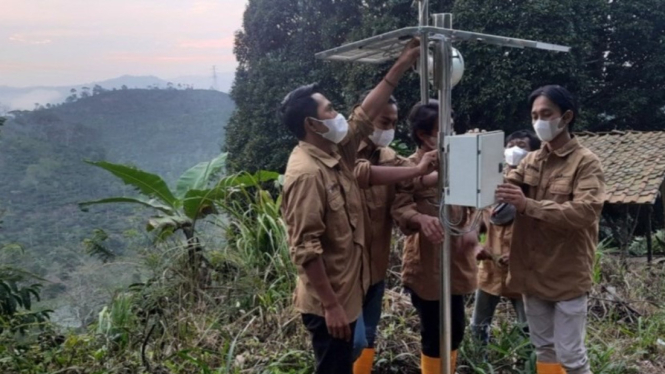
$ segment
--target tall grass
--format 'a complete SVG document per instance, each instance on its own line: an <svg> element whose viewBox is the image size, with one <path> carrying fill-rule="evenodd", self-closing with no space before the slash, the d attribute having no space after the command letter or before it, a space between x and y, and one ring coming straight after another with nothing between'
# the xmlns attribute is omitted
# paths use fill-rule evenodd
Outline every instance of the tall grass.
<svg viewBox="0 0 665 374"><path fill-rule="evenodd" d="M279 211L281 201L278 190L263 188L261 181L247 179L242 186L236 186L218 202L221 217L214 222L224 235L224 242L200 232L203 243L223 242L219 247L207 246L205 253L210 262L207 281L198 298L187 297L190 288L182 285L190 280L183 269L187 268L187 246L173 238L156 244L156 248L146 251L145 265L151 278L117 294L99 314L96 322L83 332L50 330L41 339L7 349L0 346L0 373L144 373L222 374L239 373L280 374L313 373L313 359L307 335L297 314L290 305L296 272L289 258L285 226ZM652 374L665 372L665 313L663 309L665 290L665 270L662 265L647 266L639 263L624 263L605 243L599 247L593 275L597 285L591 293L587 342L593 371L598 374L641 373ZM419 333L418 318L407 296L400 287L399 262L395 261L390 272L377 344L376 374L399 373L419 373ZM469 332L460 350L458 374L489 373L535 374L535 359L534 349L515 321L510 305L503 303L499 308L492 330L492 340L487 348L474 341ZM396 238L392 258L399 259L401 239ZM467 316L471 315L472 305L468 305Z"/></svg>

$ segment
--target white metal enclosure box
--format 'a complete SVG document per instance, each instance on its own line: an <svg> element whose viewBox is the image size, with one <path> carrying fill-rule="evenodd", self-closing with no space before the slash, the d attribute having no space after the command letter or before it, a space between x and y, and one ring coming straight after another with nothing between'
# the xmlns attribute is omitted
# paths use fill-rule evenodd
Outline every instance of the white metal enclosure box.
<svg viewBox="0 0 665 374"><path fill-rule="evenodd" d="M445 137L445 144L449 159L449 183L446 189L445 204L472 207L481 209L495 203L495 193L497 186L503 183L504 151L504 131L499 131L480 133L471 133Z"/></svg>

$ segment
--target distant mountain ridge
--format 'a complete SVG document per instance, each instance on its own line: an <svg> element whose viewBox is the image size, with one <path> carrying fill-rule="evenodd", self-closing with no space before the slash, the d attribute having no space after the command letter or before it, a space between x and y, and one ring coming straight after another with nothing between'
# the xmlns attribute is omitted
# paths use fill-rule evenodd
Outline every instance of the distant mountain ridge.
<svg viewBox="0 0 665 374"><path fill-rule="evenodd" d="M96 207L86 214L77 208L78 202L118 195L134 196L135 192L107 173L88 164L83 160L104 160L115 163L131 164L161 176L172 186L182 172L201 162L207 161L220 154L227 122L235 107L228 94L210 90L128 89L105 92L47 109L13 112L2 128L0 139L0 206L4 212L0 243L20 243L26 247L26 255L19 262L32 271L58 281L47 289L47 298L58 293L52 287L71 287L67 280L70 272L86 260L80 244L96 228L104 228L116 240L123 241L123 233L129 230L143 230L145 210L134 211L125 206Z"/></svg>
<svg viewBox="0 0 665 374"><path fill-rule="evenodd" d="M194 75L182 76L169 80L150 75L142 76L124 75L119 77L97 82L93 82L85 84L76 84L65 86L48 86L14 87L0 85L0 114L13 110L27 110L34 109L36 103L43 105L50 104L57 104L65 101L74 88L78 93L85 87L92 89L96 84L108 90L121 89L124 85L128 88L144 89L149 87L166 88L171 83L176 88L184 88L188 87L207 90L213 86L212 76L200 76ZM233 72L218 73L217 90L224 92L230 91L234 76Z"/></svg>

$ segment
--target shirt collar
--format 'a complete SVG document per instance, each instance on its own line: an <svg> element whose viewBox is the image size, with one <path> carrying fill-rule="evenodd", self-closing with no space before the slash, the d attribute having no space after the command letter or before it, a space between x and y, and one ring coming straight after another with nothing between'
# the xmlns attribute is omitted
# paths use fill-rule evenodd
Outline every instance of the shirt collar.
<svg viewBox="0 0 665 374"><path fill-rule="evenodd" d="M331 155L326 152L312 144L300 140L298 146L304 151L312 157L320 161L329 168L333 168L337 166L341 157L335 150ZM332 149L336 150L336 146Z"/></svg>
<svg viewBox="0 0 665 374"><path fill-rule="evenodd" d="M364 141L361 141L358 151L361 152L367 150L367 152L371 152L373 151L375 147L374 144L366 140L362 140Z"/></svg>
<svg viewBox="0 0 665 374"><path fill-rule="evenodd" d="M551 153L553 153L560 158L564 158L581 146L576 138L574 137L569 141L562 147L552 152L549 149L547 144L544 144L540 150L537 159L541 160L546 158Z"/></svg>

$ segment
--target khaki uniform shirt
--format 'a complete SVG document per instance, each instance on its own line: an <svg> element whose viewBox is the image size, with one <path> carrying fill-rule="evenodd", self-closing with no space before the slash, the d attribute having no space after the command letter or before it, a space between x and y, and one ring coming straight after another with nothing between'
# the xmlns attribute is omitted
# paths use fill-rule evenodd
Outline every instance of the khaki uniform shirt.
<svg viewBox="0 0 665 374"><path fill-rule="evenodd" d="M371 281L372 285L385 280L388 267L391 246L393 222L390 210L395 198L395 185L388 185L370 186L368 178L370 174L368 170L372 165L385 166L411 166L409 161L397 155L395 151L388 147L382 147L378 148L370 142L362 142L358 151L358 158L366 161L357 164L356 171L358 182L363 191L364 203L367 208L369 221L367 225L370 229L370 242L368 243L370 259Z"/></svg>
<svg viewBox="0 0 665 374"><path fill-rule="evenodd" d="M561 301L573 299L586 293L592 288L592 271L595 251L598 241L599 220L605 196L605 183L601 164L597 156L573 139L561 148L551 153L546 144L541 150L529 153L516 169L511 171L507 178L509 182L523 187L527 200L525 212L516 214L511 245L509 286L520 293L551 301Z"/></svg>
<svg viewBox="0 0 665 374"><path fill-rule="evenodd" d="M329 154L309 143L301 142L292 151L286 168L283 197L282 212L287 228L290 255L298 270L298 276L294 297L295 308L300 313L324 316L323 306L314 287L306 275L303 265L321 255L332 289L350 321L355 321L361 312L364 296L369 284L369 259L365 249L366 237L365 223L367 219L360 191L354 173L355 158L361 140L373 132L372 123L361 108L357 106L349 120L349 134L337 147L337 152Z"/></svg>
<svg viewBox="0 0 665 374"><path fill-rule="evenodd" d="M520 298L520 294L513 291L507 286L508 268L500 265L493 260L484 260L479 263L478 272L478 287L483 291L489 294L497 296L501 296L513 299ZM509 254L510 250L513 227L512 222L502 226L490 224L490 217L493 207L484 210L483 217L487 228L486 241L484 248L498 260L503 255Z"/></svg>
<svg viewBox="0 0 665 374"><path fill-rule="evenodd" d="M437 187L426 188L416 183L409 182L398 184L397 195L392 210L393 216L402 231L408 236L405 241L403 260L402 280L404 284L421 298L427 300L440 300L440 252L441 246L432 243L419 233L412 230L412 219L419 214L423 214L438 217L438 207L432 204L438 203ZM451 293L457 295L469 294L477 289L477 265L474 248L460 248L461 237L453 237L451 243L452 252L451 257ZM470 216L465 208L454 207L453 216L458 217L463 214L468 218L464 220L468 223ZM420 150L408 158L415 166L420 160L424 152ZM455 222L455 217L450 220Z"/></svg>

